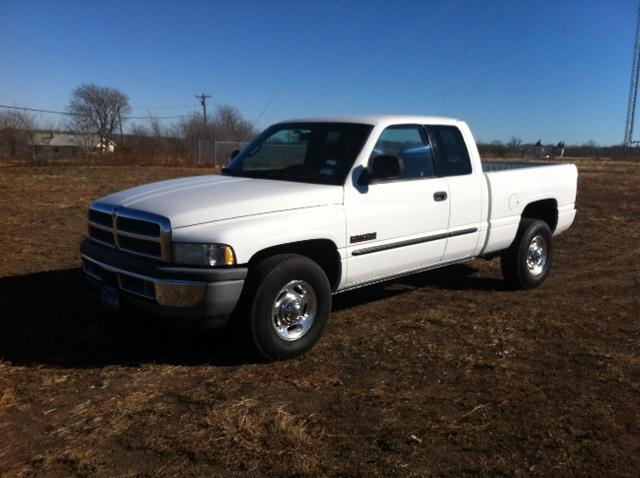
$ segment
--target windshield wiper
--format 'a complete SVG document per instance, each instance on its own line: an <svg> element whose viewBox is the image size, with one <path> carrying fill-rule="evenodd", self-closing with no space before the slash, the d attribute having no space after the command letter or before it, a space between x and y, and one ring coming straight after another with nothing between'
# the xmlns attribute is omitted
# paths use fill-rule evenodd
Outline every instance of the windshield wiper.
<svg viewBox="0 0 640 478"><path fill-rule="evenodd" d="M266 179L288 181L316 184L322 184L322 182L314 178L310 177L287 174L280 170L261 170L239 171L228 168L222 168L221 172L236 177L241 177L257 179Z"/></svg>
<svg viewBox="0 0 640 478"><path fill-rule="evenodd" d="M262 170L245 171L239 170L241 171L236 170L226 167L221 169L222 173L237 177L258 178L266 178L270 179L277 178L281 178L284 176L282 174L276 171Z"/></svg>

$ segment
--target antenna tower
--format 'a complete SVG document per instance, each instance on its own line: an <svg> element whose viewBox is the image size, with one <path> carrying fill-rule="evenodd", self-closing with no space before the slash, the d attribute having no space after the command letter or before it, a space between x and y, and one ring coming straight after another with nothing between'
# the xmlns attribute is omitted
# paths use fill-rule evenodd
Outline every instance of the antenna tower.
<svg viewBox="0 0 640 478"><path fill-rule="evenodd" d="M629 147L636 143L633 139L633 135L638 88L640 76L640 7L639 5L637 17L636 31L631 81L629 95L629 100L626 120L624 141L624 145Z"/></svg>

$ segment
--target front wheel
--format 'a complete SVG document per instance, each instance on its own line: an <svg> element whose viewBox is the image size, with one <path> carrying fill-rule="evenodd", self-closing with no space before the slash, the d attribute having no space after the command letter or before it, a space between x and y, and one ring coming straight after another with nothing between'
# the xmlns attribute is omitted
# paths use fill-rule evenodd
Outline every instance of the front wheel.
<svg viewBox="0 0 640 478"><path fill-rule="evenodd" d="M525 218L521 222L515 239L511 246L501 253L501 265L503 276L513 287L521 289L531 289L540 286L549 274L553 256L552 234L548 225L543 221Z"/></svg>
<svg viewBox="0 0 640 478"><path fill-rule="evenodd" d="M254 273L254 294L248 319L250 327L251 337L256 350L263 357L269 360L275 360L289 358L304 354L312 348L321 336L331 309L331 288L325 273L319 265L306 257L294 254L282 254L265 259L259 264Z"/></svg>

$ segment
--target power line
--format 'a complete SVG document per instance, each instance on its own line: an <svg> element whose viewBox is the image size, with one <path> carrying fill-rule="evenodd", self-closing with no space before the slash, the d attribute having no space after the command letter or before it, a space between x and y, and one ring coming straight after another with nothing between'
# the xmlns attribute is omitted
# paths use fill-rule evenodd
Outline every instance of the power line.
<svg viewBox="0 0 640 478"><path fill-rule="evenodd" d="M19 110L25 111L36 112L67 115L70 116L74 116L74 114L69 112L58 111L41 109L26 107L21 107L5 105L0 105L0 108Z"/></svg>
<svg viewBox="0 0 640 478"><path fill-rule="evenodd" d="M129 116L123 117L123 119L132 120L140 120L153 118L154 119L176 119L188 117L191 115L183 115L163 116L159 116L149 115L147 116Z"/></svg>
<svg viewBox="0 0 640 478"><path fill-rule="evenodd" d="M518 61L527 56L535 55L561 44L597 30L610 24L628 17L630 12L625 13L625 14L611 18L582 30L568 34L550 42L508 58L499 61L491 65L487 66L475 71L470 72L470 74L477 76L488 72L496 68Z"/></svg>
<svg viewBox="0 0 640 478"><path fill-rule="evenodd" d="M352 71L350 75L339 76L343 83L348 82L360 75L370 67L375 64L379 63L385 56L402 44L417 34L433 21L443 12L459 5L462 0L457 0L449 3L443 2L437 10L426 19L421 18L411 29L406 29L406 33L374 56L366 56L366 62L359 67ZM339 85L339 81L335 81L320 97L323 99L328 97L336 91Z"/></svg>
<svg viewBox="0 0 640 478"><path fill-rule="evenodd" d="M143 107L132 107L131 110L136 111L140 111L145 110L143 111L156 110L164 110L177 109L192 108L196 106L193 102L192 104L164 106L147 107L141 106Z"/></svg>
<svg viewBox="0 0 640 478"><path fill-rule="evenodd" d="M43 109L27 107L17 106L4 105L0 105L0 108L17 110L42 113L55 114L70 116L85 116L85 115L64 111L60 111ZM123 119L130 120L139 120L148 119L152 117L155 119L175 119L187 117L190 115L172 115L174 116L123 116Z"/></svg>
<svg viewBox="0 0 640 478"><path fill-rule="evenodd" d="M29 37L11 35L1 32L0 37L3 43L13 40L18 42L21 48L28 48L41 51L47 54L47 56L54 55L66 63L77 64L82 63L87 64L97 70L110 75L114 74L127 79L136 78L147 83L154 83L161 86L170 87L176 91L185 92L184 87L173 83L162 80L155 76L151 77L135 71L118 68L114 69L113 64L111 64L107 67L104 66L105 62L98 58L94 57L79 56L64 50L58 49L48 44L40 43Z"/></svg>
<svg viewBox="0 0 640 478"><path fill-rule="evenodd" d="M312 56L312 54L321 36L333 21L335 17L342 7L345 0L338 0L338 1L334 9L325 22L316 33L313 38L310 45L310 53L306 55L306 60L305 60L299 64L303 68ZM253 123L254 128L255 127L285 87L290 80L291 73L294 68L292 64L290 64L287 73L266 104Z"/></svg>
<svg viewBox="0 0 640 478"><path fill-rule="evenodd" d="M476 78L493 70L518 61L525 57L535 55L547 50L555 47L560 44L571 41L581 36L591 33L617 21L625 19L633 10L626 13L611 18L582 30L570 33L550 42L499 61L490 65L474 70L470 71L465 75L457 78L451 83L455 86L461 82L466 77L472 77Z"/></svg>
<svg viewBox="0 0 640 478"><path fill-rule="evenodd" d="M484 8L483 13L489 18L477 19L475 26L468 37L465 49L463 53L459 58L455 72L450 78L445 93L442 97L438 108L435 114L439 114L454 95L455 91L453 87L464 75L468 68L468 60L473 57L474 53L480 51L487 37L488 31L494 29L495 25L495 21L491 23L490 19L498 17L488 8ZM501 11L505 0L496 7L496 11ZM480 28L483 28L482 35L478 40Z"/></svg>

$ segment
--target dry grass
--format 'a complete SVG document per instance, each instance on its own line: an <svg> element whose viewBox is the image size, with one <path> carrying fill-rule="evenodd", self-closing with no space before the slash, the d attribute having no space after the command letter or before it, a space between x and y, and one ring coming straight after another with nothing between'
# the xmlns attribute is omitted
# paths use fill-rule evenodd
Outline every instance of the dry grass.
<svg viewBox="0 0 640 478"><path fill-rule="evenodd" d="M234 468L246 466L251 473L257 471L265 460L282 464L279 470L273 470L283 474L307 474L317 469L318 463L317 455L323 436L322 430L309 430L315 426L312 416L304 417L288 412L285 404L275 404L266 408L257 399L245 399L238 402L215 407L209 410L205 418L205 423L211 427L208 431L210 435L208 442L213 446L223 450L222 457L226 464ZM224 453L231 449L233 453Z"/></svg>
<svg viewBox="0 0 640 478"><path fill-rule="evenodd" d="M178 332L160 327L156 320L140 315L117 316L99 306L79 271L78 245L85 232L86 207L93 198L137 184L173 177L209 173L200 168L81 166L4 167L0 169L0 208L3 212L0 246L4 252L0 275L0 476L497 476L636 477L640 468L640 294L640 201L640 165L632 162L580 162L580 192L576 225L558 239L552 274L542 289L519 293L504 288L497 262L478 261L336 296L329 326L319 345L304 358L276 364L253 363L226 334Z"/></svg>

